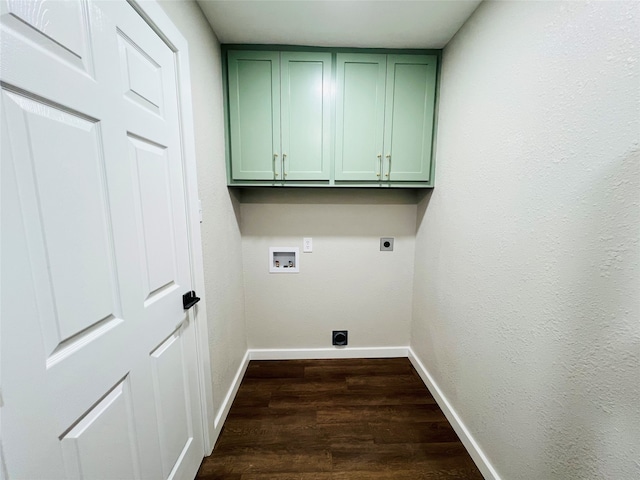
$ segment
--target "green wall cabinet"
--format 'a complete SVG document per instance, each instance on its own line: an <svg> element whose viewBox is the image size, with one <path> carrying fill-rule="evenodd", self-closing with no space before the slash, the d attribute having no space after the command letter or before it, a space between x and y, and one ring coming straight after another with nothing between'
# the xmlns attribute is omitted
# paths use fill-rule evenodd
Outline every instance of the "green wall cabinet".
<svg viewBox="0 0 640 480"><path fill-rule="evenodd" d="M372 50L314 47L229 45L222 48L226 58L226 110L228 125L228 183L232 186L428 188L434 185L432 156L437 70L440 52L421 50Z"/></svg>
<svg viewBox="0 0 640 480"><path fill-rule="evenodd" d="M312 52L228 51L228 100L231 179L237 181L326 181L330 180L331 116L330 90L332 60L331 53Z"/></svg>
<svg viewBox="0 0 640 480"><path fill-rule="evenodd" d="M337 53L336 96L336 144L335 181L422 182L430 182L433 123L435 102L437 55L389 55L354 53Z"/></svg>

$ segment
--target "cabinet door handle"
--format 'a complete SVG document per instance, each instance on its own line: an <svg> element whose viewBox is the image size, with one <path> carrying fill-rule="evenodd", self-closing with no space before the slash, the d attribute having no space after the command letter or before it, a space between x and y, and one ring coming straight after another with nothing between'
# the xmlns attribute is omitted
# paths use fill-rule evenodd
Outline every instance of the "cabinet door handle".
<svg viewBox="0 0 640 480"><path fill-rule="evenodd" d="M385 175L385 177L389 177L391 168L391 154L387 154L386 157L389 161L388 167L388 171Z"/></svg>
<svg viewBox="0 0 640 480"><path fill-rule="evenodd" d="M285 162L287 155L286 153L283 153L282 160L282 167L284 174L285 178L287 175L287 174Z"/></svg>
<svg viewBox="0 0 640 480"><path fill-rule="evenodd" d="M376 174L377 177L380 177L380 172L382 169L382 155L380 154L377 155L378 161L378 171Z"/></svg>
<svg viewBox="0 0 640 480"><path fill-rule="evenodd" d="M277 177L279 176L279 173L277 171L276 166L276 162L279 155L276 153L273 154L274 158L273 166L274 172L274 176Z"/></svg>

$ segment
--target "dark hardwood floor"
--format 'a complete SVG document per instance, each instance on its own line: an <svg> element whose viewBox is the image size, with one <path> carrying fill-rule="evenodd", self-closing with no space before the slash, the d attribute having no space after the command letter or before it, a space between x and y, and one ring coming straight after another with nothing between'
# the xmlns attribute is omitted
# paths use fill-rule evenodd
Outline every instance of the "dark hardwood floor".
<svg viewBox="0 0 640 480"><path fill-rule="evenodd" d="M365 480L483 479L481 475L442 412L407 358L388 359L261 361L251 361L212 455L204 459L196 478L204 480Z"/></svg>

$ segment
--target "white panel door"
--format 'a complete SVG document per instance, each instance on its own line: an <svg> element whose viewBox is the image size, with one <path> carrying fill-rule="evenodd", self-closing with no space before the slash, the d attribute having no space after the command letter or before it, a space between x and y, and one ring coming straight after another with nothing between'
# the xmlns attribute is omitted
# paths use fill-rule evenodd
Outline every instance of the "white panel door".
<svg viewBox="0 0 640 480"><path fill-rule="evenodd" d="M0 3L1 153L1 394L2 471L12 478L43 479L70 479L193 478L203 456L202 423L198 389L195 328L182 306L182 294L191 290L183 167L174 52L127 2L5 0Z"/></svg>

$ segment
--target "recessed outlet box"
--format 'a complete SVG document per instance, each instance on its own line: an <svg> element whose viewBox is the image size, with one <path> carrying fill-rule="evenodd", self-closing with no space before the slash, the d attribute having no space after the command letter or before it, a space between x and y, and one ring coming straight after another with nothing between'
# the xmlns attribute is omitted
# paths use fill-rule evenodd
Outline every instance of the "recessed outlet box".
<svg viewBox="0 0 640 480"><path fill-rule="evenodd" d="M342 330L340 331L333 331L332 334L332 345L337 346L346 346L348 343L348 331L346 330Z"/></svg>
<svg viewBox="0 0 640 480"><path fill-rule="evenodd" d="M269 252L269 273L299 273L299 247L270 247Z"/></svg>
<svg viewBox="0 0 640 480"><path fill-rule="evenodd" d="M382 237L384 238L380 238L380 251L393 251L394 239L393 237Z"/></svg>

